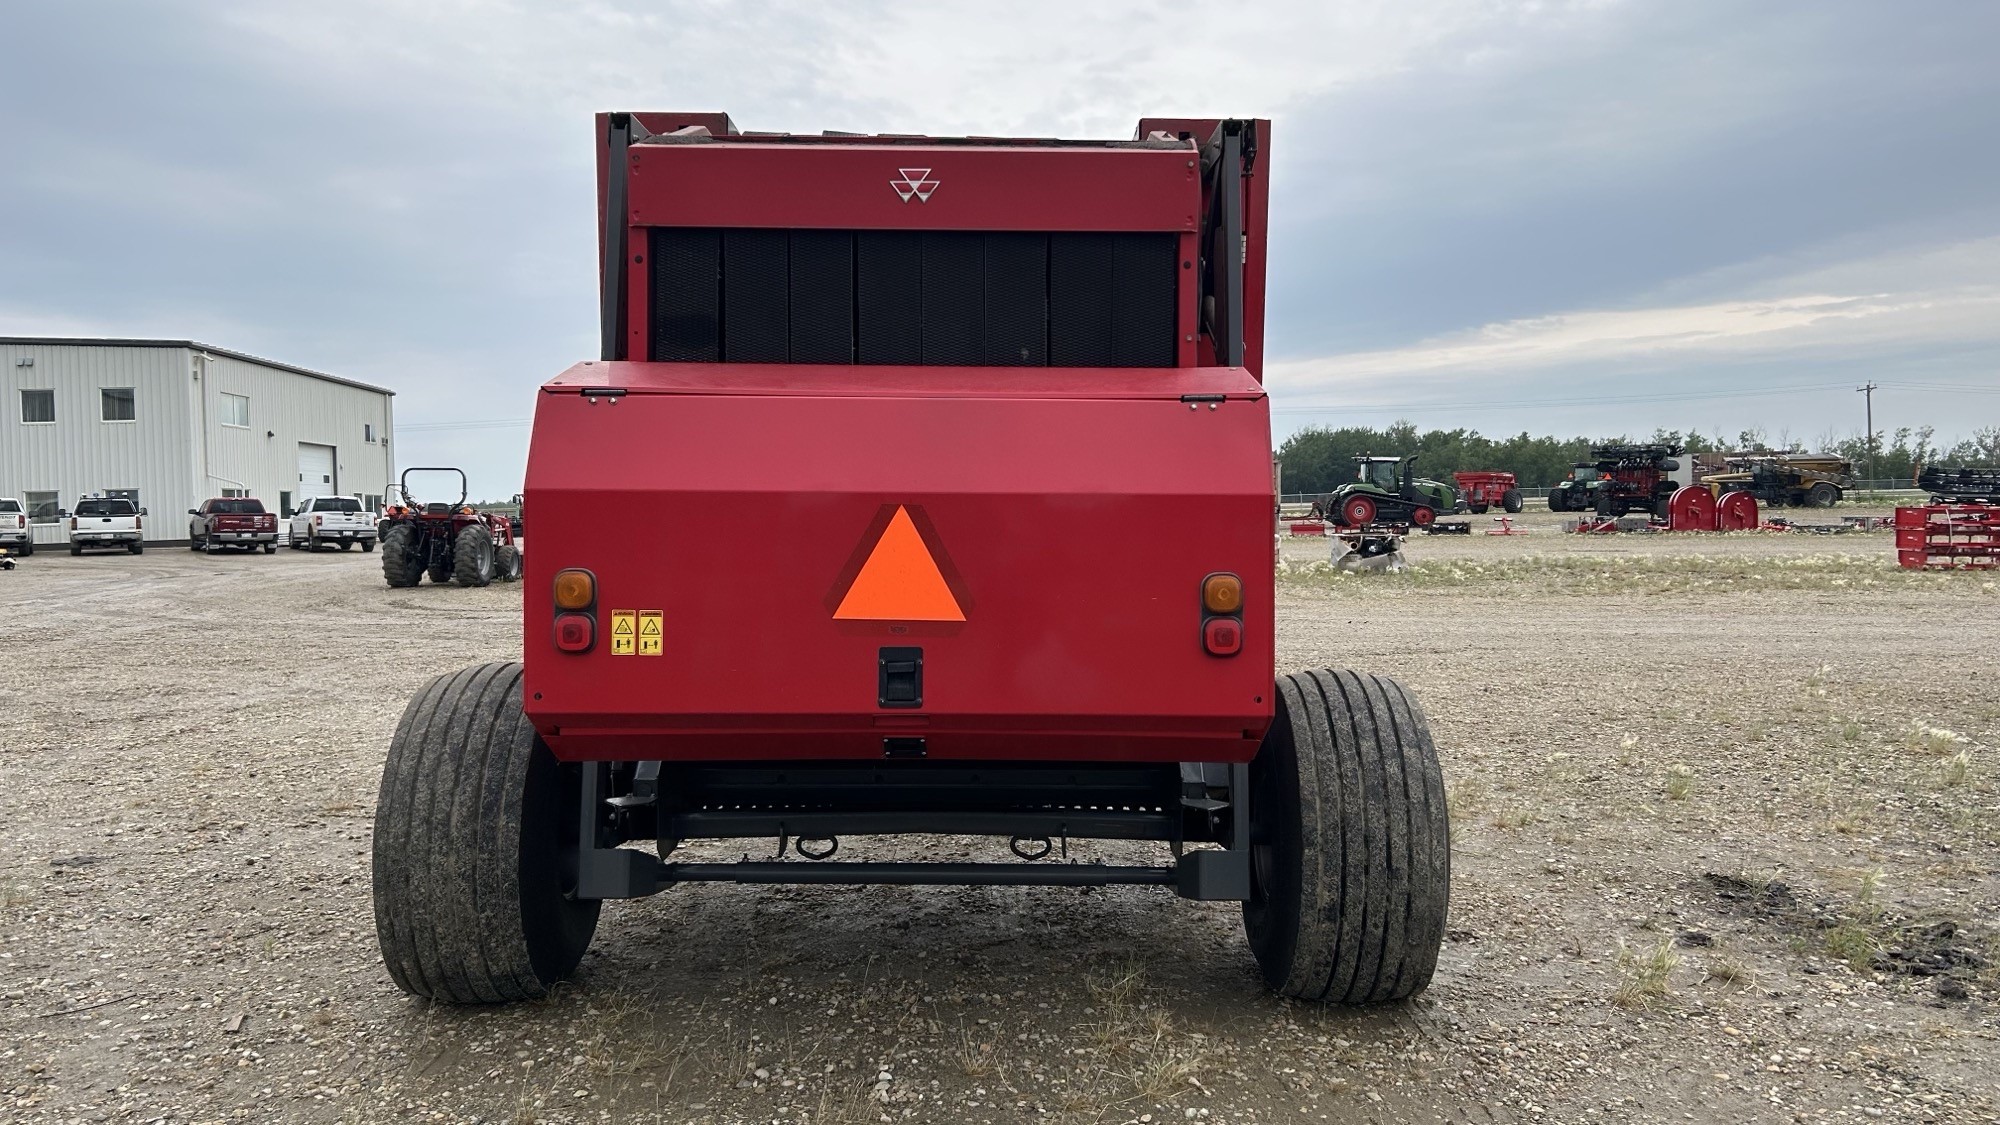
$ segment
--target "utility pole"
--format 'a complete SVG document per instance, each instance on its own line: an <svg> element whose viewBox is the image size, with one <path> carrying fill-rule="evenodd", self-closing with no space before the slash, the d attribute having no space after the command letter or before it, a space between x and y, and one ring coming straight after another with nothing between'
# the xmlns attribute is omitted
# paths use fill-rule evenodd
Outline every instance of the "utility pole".
<svg viewBox="0 0 2000 1125"><path fill-rule="evenodd" d="M1872 392L1879 387L1871 382L1857 389L1857 393L1864 393L1866 406L1866 425L1865 438L1868 455L1868 474L1871 481L1875 479L1875 441L1872 420Z"/></svg>

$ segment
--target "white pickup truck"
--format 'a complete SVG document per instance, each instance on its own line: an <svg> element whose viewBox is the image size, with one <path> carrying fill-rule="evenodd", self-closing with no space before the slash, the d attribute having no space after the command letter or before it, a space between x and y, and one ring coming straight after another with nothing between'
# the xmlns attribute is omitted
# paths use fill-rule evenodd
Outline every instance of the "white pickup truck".
<svg viewBox="0 0 2000 1125"><path fill-rule="evenodd" d="M323 496L306 499L290 518L289 545L294 549L318 550L323 544L336 544L346 551L358 542L364 552L373 552L378 534L374 514L363 509L360 501L353 497Z"/></svg>
<svg viewBox="0 0 2000 1125"><path fill-rule="evenodd" d="M137 506L130 500L121 498L85 497L78 500L73 511L58 514L67 517L69 525L69 544L71 556L81 555L85 549L124 548L134 555L143 553L143 520L145 509Z"/></svg>
<svg viewBox="0 0 2000 1125"><path fill-rule="evenodd" d="M0 497L0 547L11 553L25 557L33 554L34 545L30 526L23 503L18 498Z"/></svg>

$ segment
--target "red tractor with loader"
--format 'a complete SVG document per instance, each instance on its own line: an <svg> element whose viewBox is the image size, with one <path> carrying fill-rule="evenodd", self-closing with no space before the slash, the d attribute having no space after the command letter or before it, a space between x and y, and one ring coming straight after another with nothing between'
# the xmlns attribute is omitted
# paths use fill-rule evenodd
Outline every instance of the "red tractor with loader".
<svg viewBox="0 0 2000 1125"><path fill-rule="evenodd" d="M415 467L404 470L398 485L401 500L388 510L377 526L384 578L390 587L414 587L427 575L436 586L453 582L466 587L483 587L494 581L513 581L521 578L523 560L506 517L478 512L467 504L468 481L463 471L457 468ZM459 498L454 502L419 502L410 488L410 473L452 473L459 478Z"/></svg>
<svg viewBox="0 0 2000 1125"><path fill-rule="evenodd" d="M741 133L719 113L611 113L596 118L602 354L555 376L538 393L524 492L548 544L527 565L522 658L437 676L410 703L388 748L374 844L374 901L381 952L399 987L444 1003L500 1002L540 996L580 968L605 901L735 884L1156 887L1191 899L1239 901L1250 952L1271 988L1302 1000L1357 1003L1405 999L1430 983L1446 925L1450 860L1444 784L1425 714L1402 684L1371 673L1329 669L1276 673L1269 402L1261 381L1271 126L1264 120L1146 118L1129 141ZM989 836L998 855L978 862L910 862L880 853L833 860L840 837ZM678 852L684 841L774 840L777 858L708 863ZM1169 520L1174 533L1132 541L1111 530L1137 503ZM1072 838L1127 841L1106 863L1065 859Z"/></svg>

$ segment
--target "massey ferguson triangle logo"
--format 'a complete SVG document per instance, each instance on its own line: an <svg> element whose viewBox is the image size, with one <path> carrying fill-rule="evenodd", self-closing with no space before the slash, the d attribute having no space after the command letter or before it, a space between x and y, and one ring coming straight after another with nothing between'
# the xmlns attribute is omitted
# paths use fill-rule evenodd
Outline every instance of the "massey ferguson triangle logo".
<svg viewBox="0 0 2000 1125"><path fill-rule="evenodd" d="M940 182L930 178L931 168L902 168L898 170L901 178L892 180L890 184L905 204L913 199L921 203L927 202L933 192L940 186Z"/></svg>

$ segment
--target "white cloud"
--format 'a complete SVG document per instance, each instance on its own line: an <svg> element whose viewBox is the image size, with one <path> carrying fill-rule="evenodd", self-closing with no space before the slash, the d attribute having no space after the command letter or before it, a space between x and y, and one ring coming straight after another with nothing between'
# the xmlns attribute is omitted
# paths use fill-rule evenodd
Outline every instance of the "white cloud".
<svg viewBox="0 0 2000 1125"><path fill-rule="evenodd" d="M1404 346L1271 363L1268 382L1294 406L1304 399L1397 375L1399 398L1495 374L1522 375L1588 367L1607 374L1668 365L1711 364L1776 355L1807 363L1816 356L1849 358L1874 350L1961 345L2000 347L2000 237L1837 265L1755 284L1755 291L1701 302L1621 309L1583 309L1483 325Z"/></svg>

